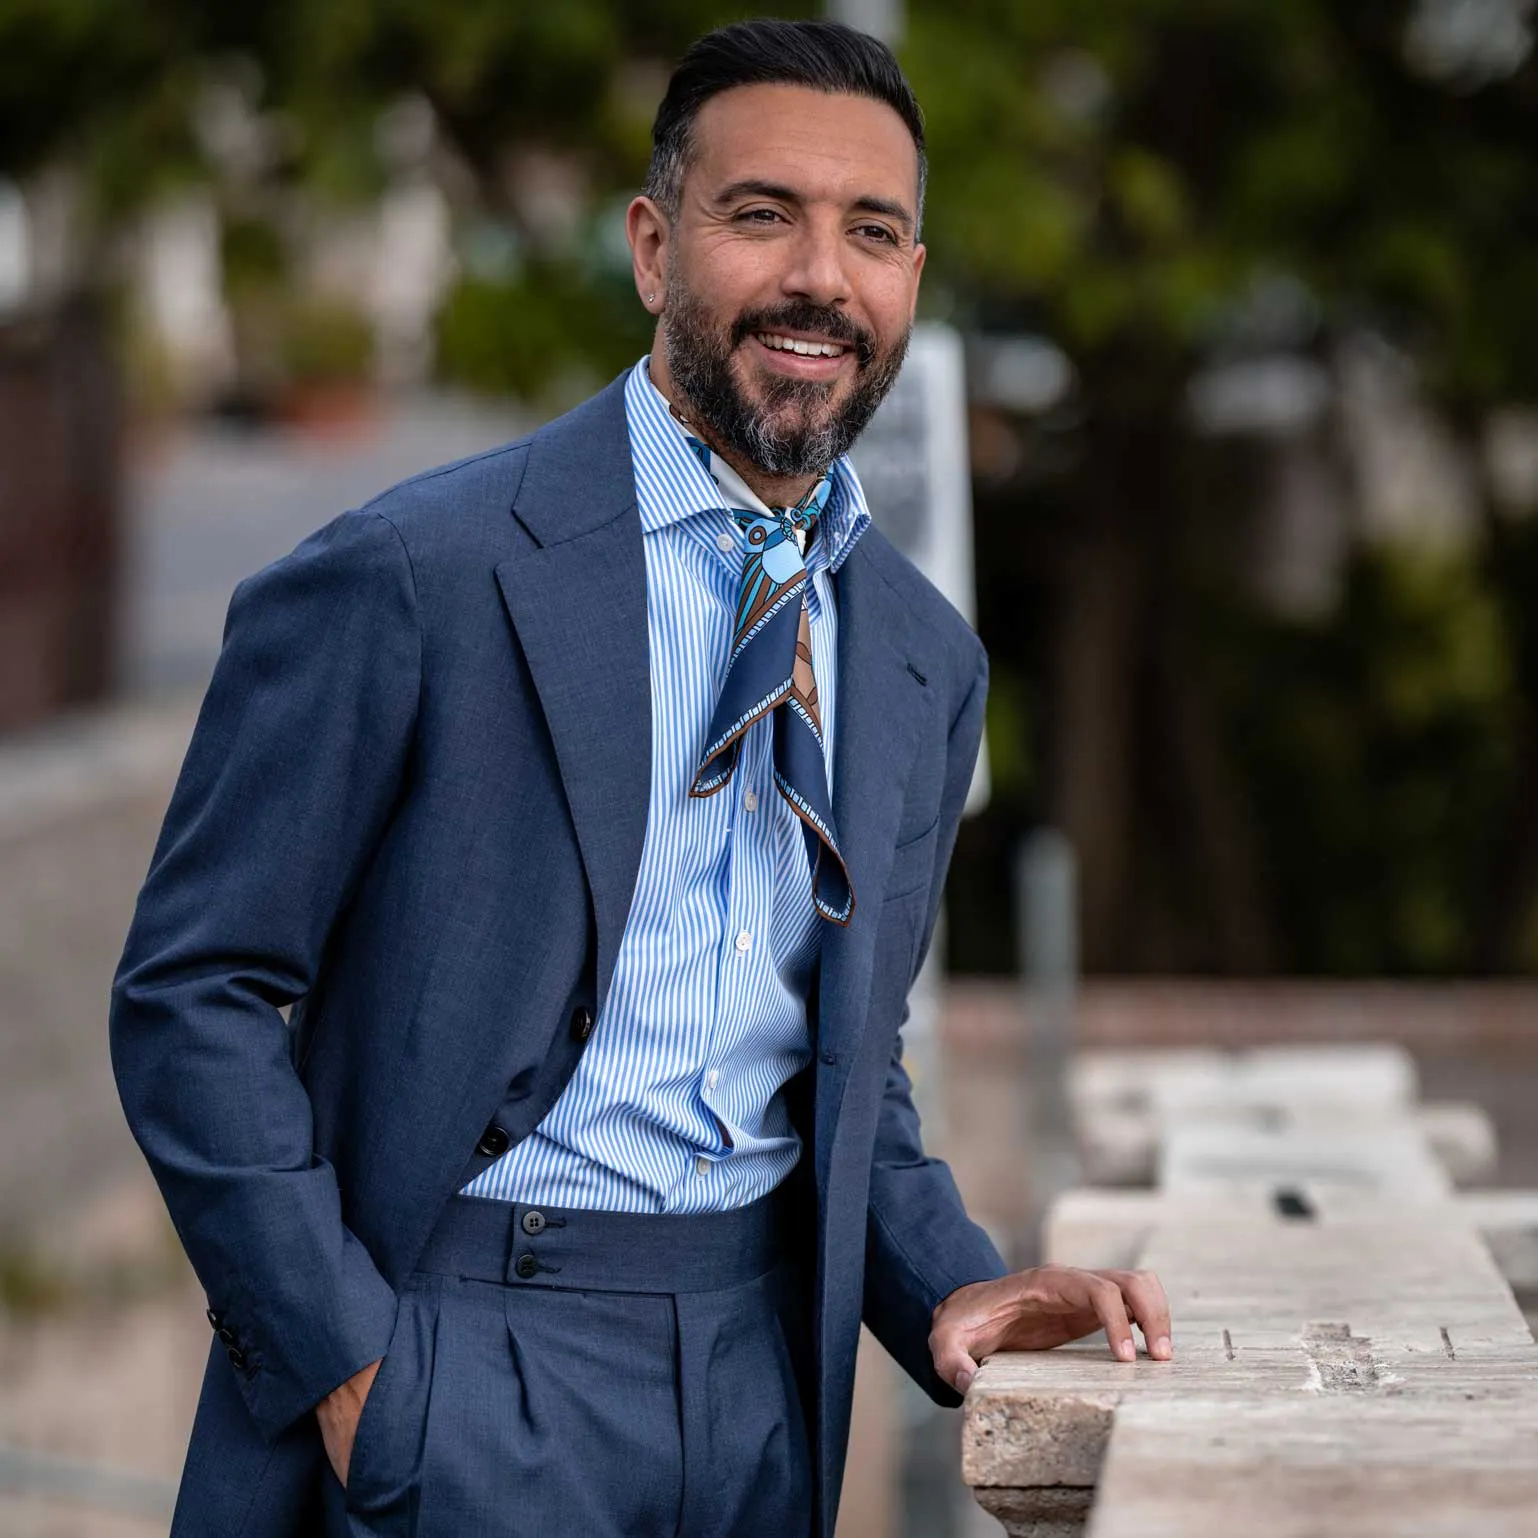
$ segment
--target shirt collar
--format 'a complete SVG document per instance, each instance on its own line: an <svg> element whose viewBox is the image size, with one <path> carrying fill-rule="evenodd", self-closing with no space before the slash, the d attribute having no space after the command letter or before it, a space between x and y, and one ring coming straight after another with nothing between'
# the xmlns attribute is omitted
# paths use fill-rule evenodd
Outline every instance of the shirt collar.
<svg viewBox="0 0 1538 1538"><path fill-rule="evenodd" d="M713 512L728 504L765 512L764 504L729 466L717 462L719 485L689 446L687 434L649 377L649 355L635 365L626 383L626 406L636 480L638 505L643 532L651 533L699 514ZM871 520L863 489L848 456L840 456L829 474L833 486L819 523L819 535L812 548L829 570L836 572Z"/></svg>

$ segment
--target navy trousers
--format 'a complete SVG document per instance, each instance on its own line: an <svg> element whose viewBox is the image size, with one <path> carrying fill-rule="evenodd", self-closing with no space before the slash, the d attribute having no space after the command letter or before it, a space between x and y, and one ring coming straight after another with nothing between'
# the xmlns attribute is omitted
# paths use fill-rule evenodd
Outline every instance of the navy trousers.
<svg viewBox="0 0 1538 1538"><path fill-rule="evenodd" d="M808 1424L811 1386L809 1285L785 1241L785 1203L772 1196L738 1212L682 1217L558 1210L459 1197L449 1203L417 1270L402 1290L394 1335L360 1418L346 1492L327 1472L327 1538L736 1538L808 1538L814 1491Z"/></svg>

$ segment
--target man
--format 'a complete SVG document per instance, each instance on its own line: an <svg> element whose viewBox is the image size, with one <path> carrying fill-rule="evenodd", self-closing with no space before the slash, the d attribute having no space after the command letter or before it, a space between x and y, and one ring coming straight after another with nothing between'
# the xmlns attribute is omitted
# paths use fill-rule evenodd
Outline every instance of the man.
<svg viewBox="0 0 1538 1538"><path fill-rule="evenodd" d="M894 59L875 41L831 24L752 22L701 39L678 67L656 121L651 177L627 219L639 297L659 319L653 354L593 400L525 441L406 483L329 526L237 592L221 658L140 901L115 990L112 1041L124 1104L207 1292L216 1334L178 1506L177 1534L830 1534L837 1509L860 1318L935 1399L953 1404L988 1351L1051 1346L1101 1328L1129 1361L1135 1320L1158 1358L1169 1356L1168 1311L1152 1276L1045 1268L1011 1276L920 1143L897 1035L932 926L980 735L987 670L976 637L874 530L845 452L898 372L922 271L922 120Z"/></svg>

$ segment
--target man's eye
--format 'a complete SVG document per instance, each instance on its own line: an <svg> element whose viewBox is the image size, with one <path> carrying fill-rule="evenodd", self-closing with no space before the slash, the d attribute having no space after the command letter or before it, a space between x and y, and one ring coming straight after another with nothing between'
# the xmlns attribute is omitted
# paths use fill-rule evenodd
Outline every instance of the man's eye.
<svg viewBox="0 0 1538 1538"><path fill-rule="evenodd" d="M778 221L781 217L778 211L770 208L757 208L744 211L737 216L741 222L756 222L766 224Z"/></svg>
<svg viewBox="0 0 1538 1538"><path fill-rule="evenodd" d="M897 244L897 238L894 232L884 226L872 225L868 224L858 227L858 233L866 238L893 245Z"/></svg>

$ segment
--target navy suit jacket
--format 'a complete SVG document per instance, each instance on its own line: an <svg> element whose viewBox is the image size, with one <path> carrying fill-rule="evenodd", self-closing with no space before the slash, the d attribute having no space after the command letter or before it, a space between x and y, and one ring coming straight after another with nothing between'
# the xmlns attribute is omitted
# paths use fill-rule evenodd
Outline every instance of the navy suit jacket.
<svg viewBox="0 0 1538 1538"><path fill-rule="evenodd" d="M648 799L650 724L645 573L621 381L526 440L410 480L335 521L235 592L221 655L141 894L114 989L110 1038L122 1102L223 1333L211 1353L179 1500L176 1533L272 1538L310 1531L324 1459L312 1406L388 1347L401 1284L493 1117L516 1139L534 1127L564 1087L582 1050L581 1009L602 1010L639 865ZM815 1061L802 1085L807 1231L815 1255L820 1530L831 1533L846 1446L860 1318L936 1400L957 1402L933 1373L926 1345L931 1309L953 1287L1004 1271L996 1250L966 1217L947 1168L925 1156L899 1052L907 995L929 940L982 729L987 663L970 628L876 530L866 531L837 576L840 675L835 814L858 905L848 928L826 927L813 1011Z"/></svg>

